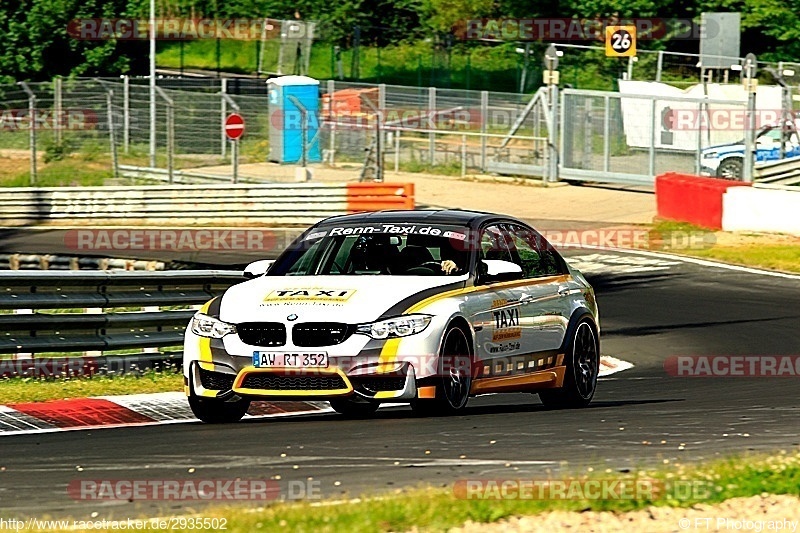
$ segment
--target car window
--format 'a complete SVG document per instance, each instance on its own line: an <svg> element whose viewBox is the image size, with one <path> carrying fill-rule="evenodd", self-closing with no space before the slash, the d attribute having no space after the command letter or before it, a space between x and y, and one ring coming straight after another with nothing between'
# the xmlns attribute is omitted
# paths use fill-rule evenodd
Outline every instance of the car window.
<svg viewBox="0 0 800 533"><path fill-rule="evenodd" d="M266 274L270 276L339 275L446 275L442 268L442 261L453 261L457 268L447 271L452 275L462 275L467 273L469 266L469 250L465 245L468 229L456 226L418 225L397 226L390 224L367 224L325 228L314 228L294 242L277 260ZM399 233L398 227L407 233Z"/></svg>
<svg viewBox="0 0 800 533"><path fill-rule="evenodd" d="M502 260L515 262L507 245L506 241L507 235L500 225L491 225L484 229L481 236L481 255L480 259L498 260Z"/></svg>
<svg viewBox="0 0 800 533"><path fill-rule="evenodd" d="M514 261L522 267L523 277L528 278L555 275L566 272L566 267L560 257L543 237L533 230L514 224L508 224L509 241L513 246Z"/></svg>

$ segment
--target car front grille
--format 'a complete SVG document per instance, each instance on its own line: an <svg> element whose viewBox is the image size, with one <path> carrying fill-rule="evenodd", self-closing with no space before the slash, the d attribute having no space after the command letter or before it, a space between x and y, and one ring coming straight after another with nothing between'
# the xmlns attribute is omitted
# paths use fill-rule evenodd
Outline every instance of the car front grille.
<svg viewBox="0 0 800 533"><path fill-rule="evenodd" d="M344 323L324 322L305 322L307 323L296 324L292 330L292 340L295 346L302 347L318 347L335 345L344 342L353 332L353 326Z"/></svg>
<svg viewBox="0 0 800 533"><path fill-rule="evenodd" d="M393 391L402 390L405 385L406 378L402 376L397 377L380 377L360 379L357 384L362 388L370 392L389 391Z"/></svg>
<svg viewBox="0 0 800 533"><path fill-rule="evenodd" d="M231 389L233 385L236 376L233 374L229 374L218 372L210 371L200 368L199 371L201 384L205 389L226 391Z"/></svg>
<svg viewBox="0 0 800 533"><path fill-rule="evenodd" d="M246 322L237 324L236 325L237 332L242 342L254 346L268 347L285 345L286 341L286 328L282 323L276 322Z"/></svg>
<svg viewBox="0 0 800 533"><path fill-rule="evenodd" d="M337 374L329 375L297 376L262 373L250 373L245 377L241 388L263 390L300 391L329 390L346 389L347 385L341 376Z"/></svg>

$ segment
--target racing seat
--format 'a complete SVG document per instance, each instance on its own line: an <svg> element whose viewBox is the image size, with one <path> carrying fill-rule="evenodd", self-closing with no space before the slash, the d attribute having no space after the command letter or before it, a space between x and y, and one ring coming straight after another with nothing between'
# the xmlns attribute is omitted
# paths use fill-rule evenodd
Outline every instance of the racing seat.
<svg viewBox="0 0 800 533"><path fill-rule="evenodd" d="M362 271L367 271L378 272L382 274L388 274L395 264L399 253L397 246L392 244L388 241L382 242L375 238L371 237L360 237L352 251L350 261L352 269L348 269L349 272Z"/></svg>
<svg viewBox="0 0 800 533"><path fill-rule="evenodd" d="M409 270L420 266L426 262L435 261L427 247L415 245L406 245L399 253L397 257L398 274L408 273Z"/></svg>

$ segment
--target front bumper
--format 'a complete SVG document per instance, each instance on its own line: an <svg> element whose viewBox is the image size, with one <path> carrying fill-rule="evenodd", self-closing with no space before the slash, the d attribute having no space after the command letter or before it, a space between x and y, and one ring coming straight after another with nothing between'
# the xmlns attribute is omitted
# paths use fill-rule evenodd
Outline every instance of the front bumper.
<svg viewBox="0 0 800 533"><path fill-rule="evenodd" d="M417 381L414 367L407 362L392 364L367 364L348 374L338 367L314 369L276 368L267 369L245 366L238 371L202 361L192 361L188 372L192 375L188 387L193 387L194 394L201 396L226 398L233 394L252 399L308 400L312 399L325 400L339 397L354 396L373 401L410 400L417 397Z"/></svg>

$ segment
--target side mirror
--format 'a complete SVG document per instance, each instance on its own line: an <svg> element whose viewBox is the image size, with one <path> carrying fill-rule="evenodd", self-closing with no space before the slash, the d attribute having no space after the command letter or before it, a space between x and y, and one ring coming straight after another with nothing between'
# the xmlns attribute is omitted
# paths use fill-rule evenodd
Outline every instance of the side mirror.
<svg viewBox="0 0 800 533"><path fill-rule="evenodd" d="M243 272L243 277L247 279L252 279L264 275L275 262L275 260L258 260L247 265Z"/></svg>
<svg viewBox="0 0 800 533"><path fill-rule="evenodd" d="M488 283L521 279L523 275L521 266L509 261L501 260L490 260L486 259L479 262L479 278L482 283Z"/></svg>

